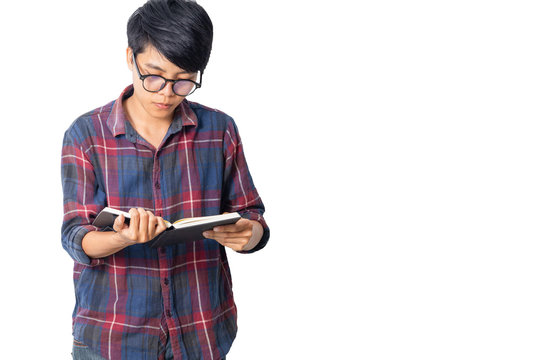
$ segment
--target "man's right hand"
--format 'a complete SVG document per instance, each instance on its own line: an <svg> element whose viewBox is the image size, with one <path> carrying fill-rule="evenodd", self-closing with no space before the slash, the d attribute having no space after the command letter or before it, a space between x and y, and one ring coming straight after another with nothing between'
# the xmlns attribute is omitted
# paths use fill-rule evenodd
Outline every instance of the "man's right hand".
<svg viewBox="0 0 540 360"><path fill-rule="evenodd" d="M130 218L131 216L129 225L124 224L125 218L122 214L116 218L113 227L117 239L121 244L126 246L148 242L165 230L167 227L163 218L155 216L152 212L139 208L132 208L129 210Z"/></svg>
<svg viewBox="0 0 540 360"><path fill-rule="evenodd" d="M131 245L148 242L165 230L167 226L162 218L154 216L152 213L141 208L132 208L129 212L131 217L129 226L123 222L125 219L123 215L118 216L113 225L114 231L90 231L82 238L82 247L84 252L91 258L103 258L113 254Z"/></svg>

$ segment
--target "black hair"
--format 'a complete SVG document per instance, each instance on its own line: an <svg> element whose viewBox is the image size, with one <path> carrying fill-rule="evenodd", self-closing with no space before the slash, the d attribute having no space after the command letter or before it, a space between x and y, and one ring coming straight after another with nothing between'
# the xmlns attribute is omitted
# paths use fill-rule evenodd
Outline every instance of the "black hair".
<svg viewBox="0 0 540 360"><path fill-rule="evenodd" d="M134 12L128 21L127 28L128 46L132 49L135 55L145 51L146 45L152 45L166 58L177 66L188 72L204 71L208 62L211 53L213 34L213 25L206 11L194 1L186 0L150 0Z"/></svg>

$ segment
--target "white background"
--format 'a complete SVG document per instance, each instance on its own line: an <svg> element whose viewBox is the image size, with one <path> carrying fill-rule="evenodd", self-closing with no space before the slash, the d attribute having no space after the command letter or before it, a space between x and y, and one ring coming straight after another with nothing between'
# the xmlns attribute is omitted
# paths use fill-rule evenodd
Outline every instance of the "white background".
<svg viewBox="0 0 540 360"><path fill-rule="evenodd" d="M203 86L191 99L227 112L238 124L254 181L265 203L272 236L265 250L251 255L229 254L239 315L239 334L228 357L232 360L275 359L536 359L540 357L539 221L540 209L539 133L540 59L540 12L536 1L291 1L200 0L214 21L215 43ZM64 131L78 115L115 99L131 79L125 60L127 18L143 1L40 1L2 2L0 27L1 168L1 326L4 332L0 357L69 359L73 308L72 261L60 245L62 198L60 179L60 151Z"/></svg>

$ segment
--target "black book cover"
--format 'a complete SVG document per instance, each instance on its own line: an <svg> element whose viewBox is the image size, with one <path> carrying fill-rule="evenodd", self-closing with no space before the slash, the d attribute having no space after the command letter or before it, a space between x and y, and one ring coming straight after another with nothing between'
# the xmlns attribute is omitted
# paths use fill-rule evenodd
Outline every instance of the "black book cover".
<svg viewBox="0 0 540 360"><path fill-rule="evenodd" d="M204 231L211 230L216 226L232 224L236 223L240 218L239 214L238 217L236 217L219 221L215 221L211 223L201 224L196 224L178 229L170 227L148 243L150 247L154 248L158 247L190 242L205 239L202 234Z"/></svg>
<svg viewBox="0 0 540 360"><path fill-rule="evenodd" d="M152 248L154 248L182 243L191 242L204 239L203 232L212 229L217 226L224 225L233 224L242 218L238 213L223 214L222 219L211 219L210 215L207 220L202 217L198 221L190 222L187 219L185 223L181 222L171 225L163 232L147 243ZM110 208L105 208L97 216L93 223L94 226L102 228L109 228L112 230L113 224L117 216L121 214L125 216L125 223L129 225L129 213Z"/></svg>

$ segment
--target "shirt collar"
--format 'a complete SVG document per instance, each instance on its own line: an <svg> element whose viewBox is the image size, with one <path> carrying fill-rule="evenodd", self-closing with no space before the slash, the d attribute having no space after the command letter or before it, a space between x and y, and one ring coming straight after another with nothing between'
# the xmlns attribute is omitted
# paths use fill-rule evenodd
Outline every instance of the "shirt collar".
<svg viewBox="0 0 540 360"><path fill-rule="evenodd" d="M114 103L106 122L110 130L115 137L130 131L133 128L130 126L125 126L128 122L126 114L123 107L123 100L124 100L133 95L133 85L128 85L122 92L119 97ZM196 115L189 105L191 103L185 99L177 106L174 113L173 120L169 129L169 133L173 134L181 130L183 126L198 126L198 120Z"/></svg>

